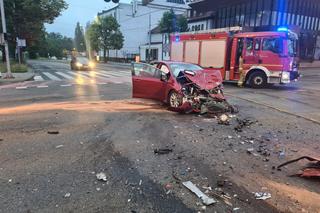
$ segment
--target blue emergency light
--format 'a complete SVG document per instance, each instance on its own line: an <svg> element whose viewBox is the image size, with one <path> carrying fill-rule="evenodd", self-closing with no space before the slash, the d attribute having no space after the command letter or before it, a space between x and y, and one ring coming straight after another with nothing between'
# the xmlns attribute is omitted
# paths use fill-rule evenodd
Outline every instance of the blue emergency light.
<svg viewBox="0 0 320 213"><path fill-rule="evenodd" d="M180 36L178 35L176 36L175 37L175 41L178 42L180 41Z"/></svg>
<svg viewBox="0 0 320 213"><path fill-rule="evenodd" d="M290 30L286 27L280 27L276 30L279 32L287 32Z"/></svg>

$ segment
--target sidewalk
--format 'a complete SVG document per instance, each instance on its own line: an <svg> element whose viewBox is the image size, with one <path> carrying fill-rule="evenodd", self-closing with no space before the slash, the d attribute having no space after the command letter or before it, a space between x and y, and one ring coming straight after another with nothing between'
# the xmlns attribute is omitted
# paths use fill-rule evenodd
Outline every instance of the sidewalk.
<svg viewBox="0 0 320 213"><path fill-rule="evenodd" d="M311 63L312 62L307 63L309 62L301 62L300 64L300 68L320 68L320 61L315 61Z"/></svg>
<svg viewBox="0 0 320 213"><path fill-rule="evenodd" d="M29 69L28 72L24 73L13 73L14 79L2 79L5 77L5 73L2 73L0 79L0 84L11 83L23 82L24 81L33 80L33 78L35 75L34 71L31 69Z"/></svg>

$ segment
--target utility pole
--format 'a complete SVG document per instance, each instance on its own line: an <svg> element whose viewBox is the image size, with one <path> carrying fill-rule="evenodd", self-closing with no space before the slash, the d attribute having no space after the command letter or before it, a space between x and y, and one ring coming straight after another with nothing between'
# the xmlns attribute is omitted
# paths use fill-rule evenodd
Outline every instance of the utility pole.
<svg viewBox="0 0 320 213"><path fill-rule="evenodd" d="M7 68L7 72L5 78L13 78L11 71L10 63L9 50L7 38L4 39L5 49L6 60ZM1 14L2 23L3 35L5 35L7 34L6 23L5 17L4 4L4 0L0 0Z"/></svg>
<svg viewBox="0 0 320 213"><path fill-rule="evenodd" d="M148 57L148 61L150 64L151 58L151 13L149 13L149 49L148 47L149 51L147 52L149 52Z"/></svg>

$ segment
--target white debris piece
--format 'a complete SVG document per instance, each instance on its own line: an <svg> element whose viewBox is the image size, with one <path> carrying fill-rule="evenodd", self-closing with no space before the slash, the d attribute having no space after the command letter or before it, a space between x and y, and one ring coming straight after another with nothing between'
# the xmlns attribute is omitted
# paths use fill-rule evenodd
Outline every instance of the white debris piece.
<svg viewBox="0 0 320 213"><path fill-rule="evenodd" d="M64 145L59 145L55 147L57 148L56 149L62 148Z"/></svg>
<svg viewBox="0 0 320 213"><path fill-rule="evenodd" d="M223 114L219 117L220 121L225 122L227 122L229 118L229 116L225 114Z"/></svg>
<svg viewBox="0 0 320 213"><path fill-rule="evenodd" d="M106 174L102 172L97 174L96 175L97 179L103 181L105 181L106 183L107 179Z"/></svg>
<svg viewBox="0 0 320 213"><path fill-rule="evenodd" d="M217 201L212 198L211 198L206 195L196 186L190 181L185 181L187 182L183 182L183 185L187 188L192 192L198 196L196 197L198 197L202 200L203 204L208 205L210 205L216 203Z"/></svg>
<svg viewBox="0 0 320 213"><path fill-rule="evenodd" d="M64 196L65 198L69 198L71 195L71 193L66 193Z"/></svg>
<svg viewBox="0 0 320 213"><path fill-rule="evenodd" d="M266 200L271 198L271 194L270 193L262 192L256 192L255 194L255 198L258 200Z"/></svg>

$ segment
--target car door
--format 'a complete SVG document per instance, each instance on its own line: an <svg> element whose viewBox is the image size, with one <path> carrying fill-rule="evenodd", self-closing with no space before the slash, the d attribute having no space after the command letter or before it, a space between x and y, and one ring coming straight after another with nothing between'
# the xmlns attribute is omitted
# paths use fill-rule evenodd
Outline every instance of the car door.
<svg viewBox="0 0 320 213"><path fill-rule="evenodd" d="M142 98L158 100L162 101L166 86L166 82L162 81L161 80L161 70L151 65L143 63L134 63L133 66L132 74L133 96L135 98Z"/></svg>

